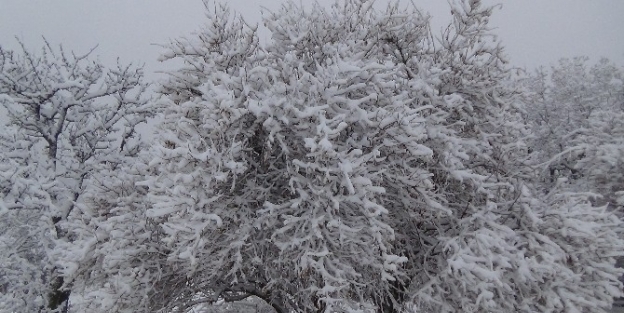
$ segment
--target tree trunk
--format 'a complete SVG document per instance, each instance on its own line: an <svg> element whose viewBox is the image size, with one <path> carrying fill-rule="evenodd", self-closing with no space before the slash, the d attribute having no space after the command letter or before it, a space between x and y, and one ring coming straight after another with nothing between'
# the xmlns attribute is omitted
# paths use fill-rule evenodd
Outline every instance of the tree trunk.
<svg viewBox="0 0 624 313"><path fill-rule="evenodd" d="M53 281L51 285L51 290L48 296L48 305L49 309L54 310L58 309L60 307L64 304L63 310L59 312L67 313L69 308L68 303L70 292L67 290L61 290L62 285L63 287L64 279L57 276Z"/></svg>

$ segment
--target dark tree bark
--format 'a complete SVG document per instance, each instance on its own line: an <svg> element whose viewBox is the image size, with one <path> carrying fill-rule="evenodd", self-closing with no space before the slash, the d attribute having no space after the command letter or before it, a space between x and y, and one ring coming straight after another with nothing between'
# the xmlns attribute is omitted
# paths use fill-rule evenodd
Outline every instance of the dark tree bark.
<svg viewBox="0 0 624 313"><path fill-rule="evenodd" d="M60 307L64 305L63 309L59 312L67 313L69 308L68 303L70 294L70 290L61 290L64 283L64 279L57 276L53 281L51 285L51 290L48 296L48 306L50 310L56 310Z"/></svg>

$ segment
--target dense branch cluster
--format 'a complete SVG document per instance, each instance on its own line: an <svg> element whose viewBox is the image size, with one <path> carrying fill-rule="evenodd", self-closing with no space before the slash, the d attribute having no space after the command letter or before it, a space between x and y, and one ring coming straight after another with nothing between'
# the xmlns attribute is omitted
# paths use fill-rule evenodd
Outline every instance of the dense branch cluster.
<svg viewBox="0 0 624 313"><path fill-rule="evenodd" d="M84 219L108 209L94 202L94 196L103 188L125 160L137 155L139 142L135 137L137 125L153 115L144 93L146 87L141 81L142 71L129 66L119 66L114 69L106 69L101 64L89 60L89 55L78 56L51 47L47 42L39 55L24 49L21 54L0 49L0 100L8 113L9 121L2 134L0 157L0 190L3 200L0 204L2 259L0 282L4 287L2 302L8 311L27 311L36 312L46 307L56 309L69 298L68 284L63 282L67 277L57 255L65 253L65 246L75 247L74 225L69 221L73 218Z"/></svg>
<svg viewBox="0 0 624 313"><path fill-rule="evenodd" d="M396 2L379 11L372 1L344 0L327 9L317 4L307 9L291 2L264 17L264 25L271 33L271 41L261 45L256 29L224 6L207 7L208 24L199 32L167 44L161 60L181 59L184 65L158 86L158 99L147 99L140 70L124 66L108 70L87 56L70 55L47 45L40 55L0 51L0 98L12 121L0 140L0 248L0 310L54 312L224 312L233 310L297 312L606 312L621 293L615 259L623 253L622 224L615 213L623 204L622 155L624 148L621 116L624 100L621 70L604 60L587 73L581 60L564 61L549 74L518 78L512 76L501 46L487 25L493 10L473 0L451 2L453 22L437 37L430 30L429 17L412 7L403 8ZM138 139L135 127L157 114L149 141ZM559 112L567 109L567 121Z"/></svg>

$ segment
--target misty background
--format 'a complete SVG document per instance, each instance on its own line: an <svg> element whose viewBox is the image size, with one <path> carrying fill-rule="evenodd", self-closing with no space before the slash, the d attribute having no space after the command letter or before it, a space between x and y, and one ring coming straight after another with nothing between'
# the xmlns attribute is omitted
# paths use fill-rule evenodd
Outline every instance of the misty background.
<svg viewBox="0 0 624 313"><path fill-rule="evenodd" d="M122 63L145 64L146 75L148 79L156 77L155 71L169 69L168 65L159 63L157 59L162 50L157 44L165 44L171 39L186 35L200 28L206 20L204 16L204 3L200 0L132 0L85 1L80 0L44 1L1 0L0 5L0 46L12 49L19 48L16 37L30 49L37 48L43 44L42 35L53 45L63 44L64 48L80 54L85 53L97 45L94 54L106 64L113 64L118 56ZM624 12L624 1L614 0L595 0L591 1L573 0L511 0L503 2L493 15L491 24L502 41L509 59L514 66L531 70L539 66L554 65L561 57L588 56L594 61L605 56L620 65L624 65L624 21L621 17ZM262 9L276 11L284 1L276 0L250 1L239 0L223 1L241 14L251 24L260 24L260 39L266 43L270 35L261 25ZM450 19L448 2L440 0L413 0L416 6L433 17L433 33L438 35ZM320 5L330 6L334 0L319 0ZM389 1L377 1L377 6L384 6ZM496 4L502 1L486 0L486 4ZM410 1L402 1L407 6ZM307 5L313 2L301 2Z"/></svg>

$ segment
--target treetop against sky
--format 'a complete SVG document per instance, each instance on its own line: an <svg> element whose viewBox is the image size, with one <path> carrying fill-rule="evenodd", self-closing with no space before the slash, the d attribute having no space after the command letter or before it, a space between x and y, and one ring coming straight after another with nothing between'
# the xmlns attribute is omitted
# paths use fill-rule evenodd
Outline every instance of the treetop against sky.
<svg viewBox="0 0 624 313"><path fill-rule="evenodd" d="M118 56L125 62L145 63L148 77L164 66L156 61L162 49L154 44L161 44L197 29L206 21L202 0L174 1L162 0L114 1L98 2L74 0L54 1L32 1L4 0L0 12L0 43L8 47L16 47L15 35L31 47L39 47L43 35L53 44L63 43L68 49L82 53L99 44L95 53L107 64L113 63ZM593 58L607 57L619 64L624 64L624 40L620 40L624 22L620 15L624 10L624 2L613 0L584 1L580 0L531 0L519 1L506 1L493 15L491 25L504 43L512 64L521 67L533 68L542 65L555 64L558 58L587 55ZM264 0L251 3L244 0L231 0L226 3L242 15L250 24L261 24L262 9L277 10L284 0ZM431 0L413 1L417 7L433 16L433 32L437 34L450 19L447 1ZM320 5L329 7L333 0L319 0ZM269 32L261 29L261 40L265 40ZM485 4L492 5L502 1L486 0ZM384 6L387 1L377 1L377 6Z"/></svg>

